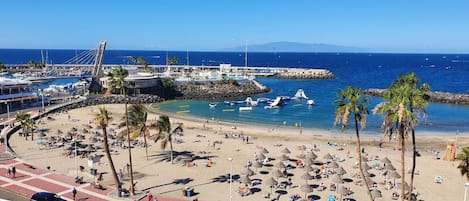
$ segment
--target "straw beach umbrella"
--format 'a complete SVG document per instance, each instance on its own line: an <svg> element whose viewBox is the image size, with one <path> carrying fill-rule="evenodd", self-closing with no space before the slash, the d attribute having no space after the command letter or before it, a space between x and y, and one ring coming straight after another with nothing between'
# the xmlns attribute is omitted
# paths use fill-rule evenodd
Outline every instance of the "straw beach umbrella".
<svg viewBox="0 0 469 201"><path fill-rule="evenodd" d="M264 147L261 151L262 154L269 154L269 151L265 148Z"/></svg>
<svg viewBox="0 0 469 201"><path fill-rule="evenodd" d="M280 161L288 161L289 159L289 157L287 155L283 154L278 158Z"/></svg>
<svg viewBox="0 0 469 201"><path fill-rule="evenodd" d="M331 154L329 153L325 154L323 157L323 159L328 160L332 160L333 158Z"/></svg>
<svg viewBox="0 0 469 201"><path fill-rule="evenodd" d="M275 167L280 168L282 169L286 167L284 163L281 161L280 161L276 163Z"/></svg>
<svg viewBox="0 0 469 201"><path fill-rule="evenodd" d="M270 177L266 182L267 185L269 185L271 191L270 192L271 195L272 193L273 186L274 188L278 183L279 182L272 177Z"/></svg>
<svg viewBox="0 0 469 201"><path fill-rule="evenodd" d="M243 173L242 174L247 176L250 177L248 176L252 176L256 173L254 171L249 168L247 168L241 172Z"/></svg>
<svg viewBox="0 0 469 201"><path fill-rule="evenodd" d="M334 161L330 163L327 165L329 168L338 168L339 166L337 162Z"/></svg>
<svg viewBox="0 0 469 201"><path fill-rule="evenodd" d="M273 176L279 178L279 177L283 177L285 175L279 170L277 170L273 172Z"/></svg>
<svg viewBox="0 0 469 201"><path fill-rule="evenodd" d="M287 148L285 148L280 152L285 154L289 154L292 152Z"/></svg>
<svg viewBox="0 0 469 201"><path fill-rule="evenodd" d="M389 177L394 179L394 182L393 182L395 186L396 181L395 183L395 181L396 177L397 179L401 178L400 174L398 173L396 172L398 171L393 170L391 171L389 171L387 175L389 176Z"/></svg>
<svg viewBox="0 0 469 201"><path fill-rule="evenodd" d="M383 197L382 196L381 191L377 190L378 189L373 189L372 191L371 189L371 194L373 198L374 199Z"/></svg>
<svg viewBox="0 0 469 201"><path fill-rule="evenodd" d="M332 178L332 182L339 184L343 184L344 182L340 175L333 175Z"/></svg>
<svg viewBox="0 0 469 201"><path fill-rule="evenodd" d="M339 167L337 171L336 170L336 174L341 175L341 176L347 173L347 172L343 167Z"/></svg>
<svg viewBox="0 0 469 201"><path fill-rule="evenodd" d="M313 175L312 177L308 172L306 172L301 176L302 177L300 178L305 180L305 184L309 183L308 182L308 180L312 180L313 179Z"/></svg>
<svg viewBox="0 0 469 201"><path fill-rule="evenodd" d="M385 167L386 170L394 171L397 169L390 163L388 164L386 164Z"/></svg>
<svg viewBox="0 0 469 201"><path fill-rule="evenodd" d="M253 167L257 168L256 169L256 173L257 171L257 169L263 167L263 164L258 161L254 161L253 163Z"/></svg>
<svg viewBox="0 0 469 201"><path fill-rule="evenodd" d="M301 191L305 193L305 196L303 197L307 198L307 194L313 192L313 190L310 185L306 184L305 184L301 186L300 189Z"/></svg>
<svg viewBox="0 0 469 201"><path fill-rule="evenodd" d="M318 158L316 157L318 157L315 153L311 152L307 154L306 157L309 158L313 159L314 160Z"/></svg>
<svg viewBox="0 0 469 201"><path fill-rule="evenodd" d="M380 160L382 163L388 164L391 164L391 162L388 157L385 157Z"/></svg>
<svg viewBox="0 0 469 201"><path fill-rule="evenodd" d="M336 192L340 195L340 199L338 200L342 200L342 196L346 196L348 194L348 190L343 186L342 186L338 187L338 188Z"/></svg>
<svg viewBox="0 0 469 201"><path fill-rule="evenodd" d="M243 176L243 178L242 176L240 181L245 184L250 185L251 185L252 180L247 176Z"/></svg>

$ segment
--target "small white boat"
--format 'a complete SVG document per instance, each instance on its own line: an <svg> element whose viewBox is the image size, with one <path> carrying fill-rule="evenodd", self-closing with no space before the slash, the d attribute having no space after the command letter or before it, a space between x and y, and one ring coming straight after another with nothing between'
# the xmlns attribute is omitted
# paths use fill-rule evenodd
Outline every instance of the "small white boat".
<svg viewBox="0 0 469 201"><path fill-rule="evenodd" d="M249 106L245 107L239 107L239 108L240 113L242 111L252 111L253 108Z"/></svg>
<svg viewBox="0 0 469 201"><path fill-rule="evenodd" d="M314 105L315 103L313 99L309 99L311 100L307 100L306 104L309 105Z"/></svg>
<svg viewBox="0 0 469 201"><path fill-rule="evenodd" d="M216 108L217 104L218 103L209 103L209 107L212 108Z"/></svg>
<svg viewBox="0 0 469 201"><path fill-rule="evenodd" d="M279 106L273 105L268 105L263 107L265 108L263 109L275 109L279 108Z"/></svg>

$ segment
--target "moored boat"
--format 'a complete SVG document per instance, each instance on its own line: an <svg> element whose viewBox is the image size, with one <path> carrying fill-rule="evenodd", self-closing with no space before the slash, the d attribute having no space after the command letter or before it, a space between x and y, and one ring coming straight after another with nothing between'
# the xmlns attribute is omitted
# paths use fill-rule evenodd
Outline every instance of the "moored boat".
<svg viewBox="0 0 469 201"><path fill-rule="evenodd" d="M252 111L253 108L249 106L245 107L239 107L239 108L240 113L242 111Z"/></svg>

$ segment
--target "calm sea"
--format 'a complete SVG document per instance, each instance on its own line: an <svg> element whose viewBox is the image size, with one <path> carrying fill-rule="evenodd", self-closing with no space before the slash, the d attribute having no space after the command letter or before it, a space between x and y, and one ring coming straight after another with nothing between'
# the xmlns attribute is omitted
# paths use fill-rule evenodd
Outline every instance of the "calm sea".
<svg viewBox="0 0 469 201"><path fill-rule="evenodd" d="M402 73L415 72L422 82L429 83L433 91L443 91L457 93L469 93L469 54L393 54L361 53L288 53L272 52L270 53L248 53L248 66L268 66L314 68L323 68L331 70L338 78L331 80L285 80L270 78L257 78L261 82L273 90L269 93L259 95L252 98L263 97L274 98L279 95L293 96L298 88L303 88L307 96L315 100L315 106L307 106L304 101L293 100L279 109L267 110L260 106L249 112L238 112L239 105L233 106L224 105L222 100L198 101L173 101L161 105L160 110L172 112L184 111L180 114L191 115L208 119L214 118L228 121L270 125L274 126L281 125L285 122L292 127L296 125L308 128L331 129L334 119L334 107L332 103L338 90L350 85L361 88L386 88ZM187 52L139 51L106 50L104 64L115 64L130 63L127 56L141 56L151 64L164 64L166 56L179 58L179 64L204 65L218 65L222 63L228 63L239 66L244 66L244 53L222 52L189 52L187 58ZM469 106L432 103L428 108L428 118L421 121L418 130L445 132L452 134L469 132ZM41 57L40 50L20 50L0 49L0 60L4 63L26 63L32 59L38 61ZM79 53L83 50L48 50L49 63L61 63ZM368 128L363 131L368 134L378 134L382 119L381 115L369 115ZM216 101L220 102L217 108L211 110L207 104ZM372 103L369 108L372 109L381 99L371 97ZM247 97L240 97L232 100L242 100Z"/></svg>

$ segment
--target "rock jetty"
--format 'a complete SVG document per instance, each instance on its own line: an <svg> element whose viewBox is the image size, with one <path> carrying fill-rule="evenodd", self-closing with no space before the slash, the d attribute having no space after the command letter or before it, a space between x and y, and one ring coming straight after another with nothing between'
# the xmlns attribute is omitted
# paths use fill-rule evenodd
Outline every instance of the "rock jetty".
<svg viewBox="0 0 469 201"><path fill-rule="evenodd" d="M287 69L283 69L279 72L274 75L274 77L276 77L284 79L334 79L335 75L330 71L325 69L314 69L294 68L289 68Z"/></svg>
<svg viewBox="0 0 469 201"><path fill-rule="evenodd" d="M449 92L440 92L436 91L438 92L431 92L427 94L429 97L429 101L433 102L448 103L452 104L469 105L469 94L447 93ZM384 89L369 89L364 91L364 94L374 96L382 96Z"/></svg>
<svg viewBox="0 0 469 201"><path fill-rule="evenodd" d="M186 99L218 99L245 96L269 92L270 89L257 86L254 82L250 81L240 84L232 84L226 83L222 84L218 82L203 83L197 84L188 83L186 84L178 85L176 90L182 94L181 98Z"/></svg>
<svg viewBox="0 0 469 201"><path fill-rule="evenodd" d="M109 104L124 104L125 100L124 96L118 95L97 95L95 96L88 96L86 100L68 105L63 108L67 110L90 106L94 105ZM154 103L161 102L165 99L160 98L160 97L155 95L151 95L141 94L142 95L133 96L129 96L128 99L128 103L131 104L137 104Z"/></svg>

